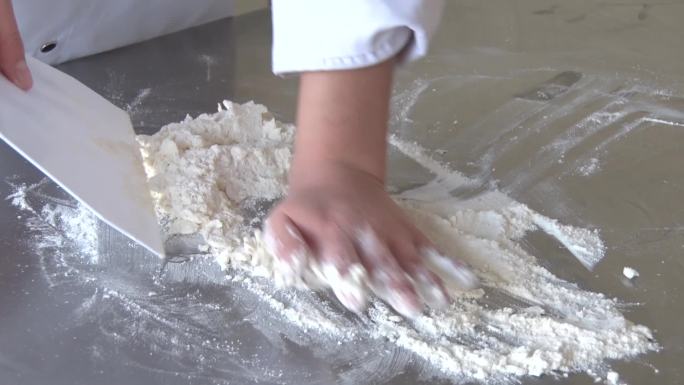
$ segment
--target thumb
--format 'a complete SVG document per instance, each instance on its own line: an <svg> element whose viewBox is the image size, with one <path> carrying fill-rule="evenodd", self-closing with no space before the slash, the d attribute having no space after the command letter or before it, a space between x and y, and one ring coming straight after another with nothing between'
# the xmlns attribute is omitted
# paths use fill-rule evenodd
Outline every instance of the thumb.
<svg viewBox="0 0 684 385"><path fill-rule="evenodd" d="M23 44L18 30L11 2L10 0L0 0L0 71L19 88L24 90L28 90L32 87L33 83L32 77L25 60Z"/></svg>

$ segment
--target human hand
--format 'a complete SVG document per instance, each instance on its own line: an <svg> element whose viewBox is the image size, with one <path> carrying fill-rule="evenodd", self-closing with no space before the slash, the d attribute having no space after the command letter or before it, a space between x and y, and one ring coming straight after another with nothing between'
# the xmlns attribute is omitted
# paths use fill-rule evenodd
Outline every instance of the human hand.
<svg viewBox="0 0 684 385"><path fill-rule="evenodd" d="M11 0L0 0L0 72L22 90L28 90L32 87L33 83L32 77L25 60L23 44L18 29L13 10Z"/></svg>
<svg viewBox="0 0 684 385"><path fill-rule="evenodd" d="M271 213L265 224L265 241L281 269L295 279L307 272L307 267L316 267L343 305L353 311L360 312L366 307L368 288L404 316L414 317L422 311L424 304L439 307L449 302L441 277L467 290L477 284L477 278L463 264L439 254L428 239L414 226L384 189L386 162L386 135L394 58L373 66L350 70L308 72L301 75L298 109L295 151L289 176L289 195ZM440 278L424 265L424 259L440 273Z"/></svg>
<svg viewBox="0 0 684 385"><path fill-rule="evenodd" d="M372 175L345 164L332 161L308 165L306 171L293 170L288 197L273 210L266 223L265 236L271 252L288 268L294 279L309 262L307 258L313 258L321 273L341 303L350 310L357 312L365 310L368 288L404 316L415 317L423 310L423 304L437 308L445 306L450 301L441 279L425 265L424 258L431 259L432 266L438 265L441 272L464 289L470 289L477 284L477 279L465 266L439 255L430 241L413 225L400 208L385 191L383 183Z"/></svg>

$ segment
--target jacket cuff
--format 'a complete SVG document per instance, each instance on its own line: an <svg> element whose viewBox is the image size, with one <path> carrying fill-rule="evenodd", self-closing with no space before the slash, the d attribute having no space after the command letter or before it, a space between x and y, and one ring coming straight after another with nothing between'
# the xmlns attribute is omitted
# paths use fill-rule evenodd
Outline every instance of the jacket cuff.
<svg viewBox="0 0 684 385"><path fill-rule="evenodd" d="M439 0L332 0L328 1L312 0L272 0L273 22L273 73L280 75L309 71L354 69L375 65L399 54L398 60L399 64L407 63L423 56L427 53L430 39L438 25L443 2Z"/></svg>

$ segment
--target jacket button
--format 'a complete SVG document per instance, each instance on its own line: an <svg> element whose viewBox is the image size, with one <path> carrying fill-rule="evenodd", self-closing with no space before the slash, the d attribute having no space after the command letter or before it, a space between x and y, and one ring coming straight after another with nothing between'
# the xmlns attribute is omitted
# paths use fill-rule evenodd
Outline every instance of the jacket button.
<svg viewBox="0 0 684 385"><path fill-rule="evenodd" d="M41 46L40 51L43 53L47 53L53 50L57 46L57 42L53 41L45 43Z"/></svg>

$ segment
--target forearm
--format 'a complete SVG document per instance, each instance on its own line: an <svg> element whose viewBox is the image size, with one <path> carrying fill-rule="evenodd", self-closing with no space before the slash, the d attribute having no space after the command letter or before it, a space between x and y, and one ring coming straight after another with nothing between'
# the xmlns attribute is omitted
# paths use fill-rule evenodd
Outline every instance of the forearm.
<svg viewBox="0 0 684 385"><path fill-rule="evenodd" d="M315 165L333 162L363 171L384 182L386 168L387 126L394 60L390 60L374 66L355 70L312 72L301 74L297 122L298 127L293 165L290 178L296 180L306 179L315 173Z"/></svg>
<svg viewBox="0 0 684 385"><path fill-rule="evenodd" d="M11 0L0 0L0 76L4 75L18 87L24 90L28 90L32 87L33 81L25 60L23 44L18 29L13 10Z"/></svg>
<svg viewBox="0 0 684 385"><path fill-rule="evenodd" d="M426 254L443 262L449 282L467 291L477 285L477 278L462 265L439 255L431 241L414 226L385 188L387 129L394 59L375 66L356 70L306 73L301 77L295 154L290 172L288 194L271 213L265 225L265 237L269 252L275 256L286 280L296 281L305 278L304 266L320 266L319 279L327 283L344 306L358 313L366 307L368 289L385 301L399 313L407 317L420 315L426 304L437 309L448 304L449 297L441 278L422 261Z"/></svg>

